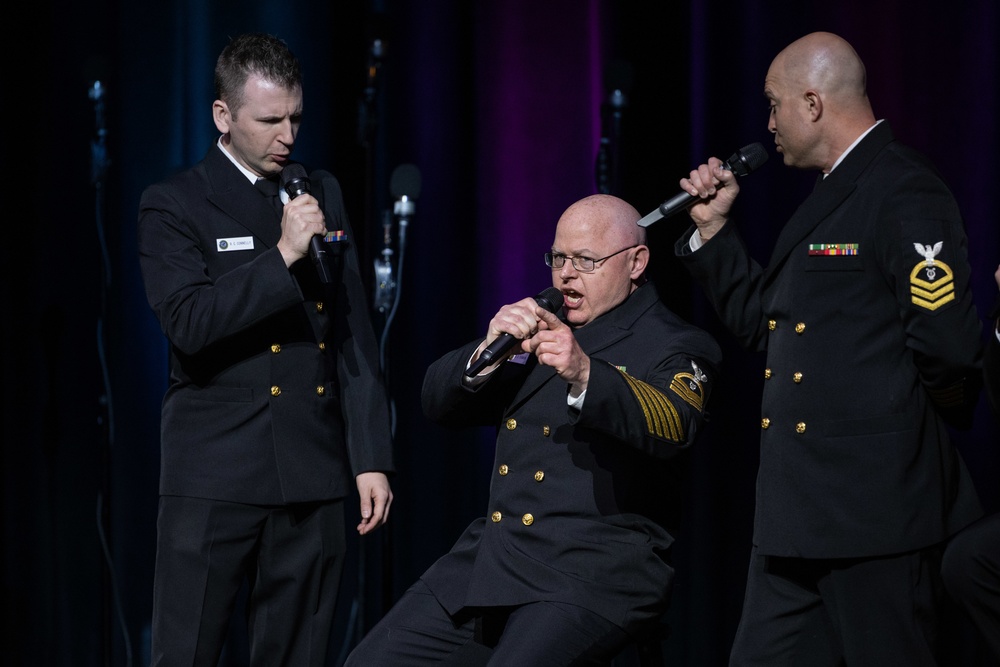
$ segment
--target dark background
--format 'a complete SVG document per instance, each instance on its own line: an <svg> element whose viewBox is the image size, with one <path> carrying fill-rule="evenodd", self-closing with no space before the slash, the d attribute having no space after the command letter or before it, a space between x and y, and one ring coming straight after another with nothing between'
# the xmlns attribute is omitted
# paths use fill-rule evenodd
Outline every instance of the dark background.
<svg viewBox="0 0 1000 667"><path fill-rule="evenodd" d="M398 310L390 322L372 309L377 332L386 331L386 371L394 407L398 468L391 524L372 540L352 541L333 653L348 645L484 510L492 452L491 433L446 431L426 421L418 405L423 372L436 356L480 334L499 305L539 292L551 280L542 260L561 210L596 189L595 168L609 78L628 92L620 123L618 192L645 214L677 191L677 180L710 154L725 158L739 147L760 140L773 157L744 183L736 214L755 255L764 263L778 231L815 178L783 167L767 132L763 79L770 61L784 45L813 30L831 30L850 40L866 63L875 115L890 120L898 137L929 155L952 188L966 218L975 300L983 318L997 295L992 273L1000 260L996 174L998 99L998 12L996 0L945 3L914 0L811 2L612 2L608 0L393 0L361 2L196 0L64 2L23 3L8 27L4 140L9 208L2 247L2 534L3 663L13 665L147 665L157 495L159 403L166 381L166 344L143 296L135 243L137 203L143 187L199 160L217 136L210 114L214 60L230 35L259 30L282 36L304 64L305 119L295 156L340 177L364 262L369 268L380 250L392 171L402 162L418 165L423 183L403 246L393 225L394 260L404 257ZM713 398L712 421L691 456L691 488L675 557L679 573L665 648L672 665L723 665L738 621L750 543L763 359L738 349L670 253L686 222L678 217L650 227L655 279L668 306L717 335L726 357L726 373ZM1000 434L982 399L973 429L954 435L989 511L1000 511ZM988 664L974 633L954 613L946 637L955 665ZM369 54L375 38L385 45L375 79L371 124L360 122ZM236 643L223 664L245 664ZM97 80L104 94L99 105L89 94ZM878 401L878 385L857 388Z"/></svg>

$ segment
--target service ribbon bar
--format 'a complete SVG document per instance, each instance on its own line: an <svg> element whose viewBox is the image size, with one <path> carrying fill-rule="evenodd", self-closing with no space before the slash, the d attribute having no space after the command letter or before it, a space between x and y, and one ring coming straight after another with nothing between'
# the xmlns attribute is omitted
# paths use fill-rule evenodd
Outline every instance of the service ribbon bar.
<svg viewBox="0 0 1000 667"><path fill-rule="evenodd" d="M837 243L833 244L809 244L807 253L811 256L854 255L859 255L859 243Z"/></svg>
<svg viewBox="0 0 1000 667"><path fill-rule="evenodd" d="M329 243L330 242L338 242L343 241L346 237L345 231L341 230L337 230L335 231L330 231L325 234L324 240Z"/></svg>

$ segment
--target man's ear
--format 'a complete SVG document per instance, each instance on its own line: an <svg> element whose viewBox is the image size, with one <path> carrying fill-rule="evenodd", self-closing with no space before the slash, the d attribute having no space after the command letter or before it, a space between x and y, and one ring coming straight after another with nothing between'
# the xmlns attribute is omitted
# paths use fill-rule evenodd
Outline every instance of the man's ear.
<svg viewBox="0 0 1000 667"><path fill-rule="evenodd" d="M221 134L229 134L229 127L232 117L228 105L224 102L220 100L214 100L212 110L213 120L217 128Z"/></svg>
<svg viewBox="0 0 1000 667"><path fill-rule="evenodd" d="M817 91L811 89L806 91L804 96L806 101L810 120L814 122L821 118L823 109L823 103L821 97Z"/></svg>
<svg viewBox="0 0 1000 667"><path fill-rule="evenodd" d="M649 258L649 248L645 245L640 245L636 247L633 255L630 275L633 280L637 279L642 276L648 266Z"/></svg>

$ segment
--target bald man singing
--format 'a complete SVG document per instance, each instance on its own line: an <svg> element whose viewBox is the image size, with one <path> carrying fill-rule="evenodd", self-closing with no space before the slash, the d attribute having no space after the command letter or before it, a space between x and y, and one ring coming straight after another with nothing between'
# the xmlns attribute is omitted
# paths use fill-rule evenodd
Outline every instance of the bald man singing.
<svg viewBox="0 0 1000 667"><path fill-rule="evenodd" d="M865 67L850 43L831 33L813 33L794 42L776 56L766 74L764 92L770 104L768 127L786 166L823 173L817 187L782 228L766 268L750 257L740 234L753 234L753 223L740 225L729 216L740 185L714 156L679 182L682 188L701 200L689 210L694 224L676 245L675 252L703 287L726 326L749 350L766 351L754 535L743 612L731 655L731 665L937 665L938 612L942 593L939 567L943 542L982 514L972 481L945 428L968 424L980 389L980 326L970 294L966 235L955 198L924 157L895 141L888 122L876 118L867 97Z"/></svg>
<svg viewBox="0 0 1000 667"><path fill-rule="evenodd" d="M671 544L678 517L681 462L701 428L722 354L713 338L670 312L645 276L650 255L636 209L624 201L608 195L590 195L571 205L558 220L551 249L544 254L558 303L557 313L548 312L530 297L499 308L485 335L439 358L427 371L421 396L426 416L450 427L490 426L496 429L496 450L488 504L445 555L437 560L369 633L350 656L347 667L431 665L549 667L605 667L631 638L646 631L668 608L672 584ZM474 366L484 349L506 333L520 343L476 375Z"/></svg>

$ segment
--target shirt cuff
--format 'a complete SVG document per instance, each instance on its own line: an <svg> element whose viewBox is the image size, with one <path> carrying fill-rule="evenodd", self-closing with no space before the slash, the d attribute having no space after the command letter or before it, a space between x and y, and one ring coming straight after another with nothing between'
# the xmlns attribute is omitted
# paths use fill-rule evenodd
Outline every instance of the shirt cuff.
<svg viewBox="0 0 1000 667"><path fill-rule="evenodd" d="M693 252L699 249L705 243L701 236L697 228L691 236L688 243L690 250Z"/></svg>

